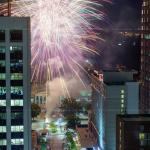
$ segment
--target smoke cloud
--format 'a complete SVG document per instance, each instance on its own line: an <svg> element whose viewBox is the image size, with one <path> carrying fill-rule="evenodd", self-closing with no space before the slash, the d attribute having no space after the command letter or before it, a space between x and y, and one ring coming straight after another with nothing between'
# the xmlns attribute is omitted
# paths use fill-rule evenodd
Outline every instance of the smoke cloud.
<svg viewBox="0 0 150 150"><path fill-rule="evenodd" d="M86 83L86 87L83 86L81 81L79 79L71 77L72 76L69 76L64 78L65 77L56 78L51 81L47 82L47 95L48 93L47 100L47 114L48 116L52 114L51 113L60 105L60 98L61 96L66 97L71 96L69 97L74 97L74 98L78 96L79 96L81 90L85 90L86 88L86 90L90 89L90 88L86 82L85 85ZM62 85L61 81L64 81L65 83L65 87L62 87Z"/></svg>

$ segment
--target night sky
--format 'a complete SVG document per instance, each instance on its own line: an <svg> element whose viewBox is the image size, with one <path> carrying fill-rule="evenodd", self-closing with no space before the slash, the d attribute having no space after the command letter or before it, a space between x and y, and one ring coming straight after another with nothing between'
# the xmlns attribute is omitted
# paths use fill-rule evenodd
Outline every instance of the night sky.
<svg viewBox="0 0 150 150"><path fill-rule="evenodd" d="M113 4L111 5L107 5L107 11L108 17L110 21L110 24L115 27L133 28L137 28L139 26L140 20L140 13L142 12L140 12L142 0L112 0Z"/></svg>
<svg viewBox="0 0 150 150"><path fill-rule="evenodd" d="M125 65L128 70L134 69L139 70L140 68L140 35L138 38L133 37L128 39L125 39L125 43L121 46L118 46L119 43L123 41L117 34L113 33L108 33L108 37L109 38L105 37L106 42L104 43L98 44L97 48L98 47L100 51L100 56L96 56L96 58L94 58L94 66L96 66L96 69L114 69L118 63L119 64ZM113 0L113 4L106 4L105 7L105 11L107 15L105 28L110 29L108 30L120 29L131 30L140 28L141 7L142 1L143 0Z"/></svg>

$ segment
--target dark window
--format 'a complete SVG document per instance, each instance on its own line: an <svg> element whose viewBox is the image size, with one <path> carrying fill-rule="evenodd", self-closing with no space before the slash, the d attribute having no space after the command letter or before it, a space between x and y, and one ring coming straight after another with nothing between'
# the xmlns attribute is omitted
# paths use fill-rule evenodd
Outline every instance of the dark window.
<svg viewBox="0 0 150 150"><path fill-rule="evenodd" d="M0 113L0 119L5 120L6 118L6 113Z"/></svg>
<svg viewBox="0 0 150 150"><path fill-rule="evenodd" d="M4 30L0 30L0 42L5 42L5 31Z"/></svg>
<svg viewBox="0 0 150 150"><path fill-rule="evenodd" d="M11 61L12 60L17 59L21 59L22 61L23 58L22 51L15 51L11 53L10 56Z"/></svg>
<svg viewBox="0 0 150 150"><path fill-rule="evenodd" d="M14 94L12 92L11 97L11 99L23 99L23 95L17 94L18 93Z"/></svg>
<svg viewBox="0 0 150 150"><path fill-rule="evenodd" d="M0 46L0 53L5 53L6 48L4 47L6 46Z"/></svg>
<svg viewBox="0 0 150 150"><path fill-rule="evenodd" d="M21 60L20 59L22 60L23 55L22 48L23 50L22 46L10 46L10 59L14 60L15 59Z"/></svg>
<svg viewBox="0 0 150 150"><path fill-rule="evenodd" d="M6 133L0 133L0 139L6 139Z"/></svg>
<svg viewBox="0 0 150 150"><path fill-rule="evenodd" d="M6 68L4 67L0 67L0 73L5 73L6 72Z"/></svg>
<svg viewBox="0 0 150 150"><path fill-rule="evenodd" d="M5 53L0 53L0 60L5 60Z"/></svg>
<svg viewBox="0 0 150 150"><path fill-rule="evenodd" d="M0 99L6 99L6 93L2 95L0 95Z"/></svg>
<svg viewBox="0 0 150 150"><path fill-rule="evenodd" d="M0 145L0 150L7 150L7 147L5 146Z"/></svg>
<svg viewBox="0 0 150 150"><path fill-rule="evenodd" d="M2 113L1 111L0 116L0 126L5 126L6 124L6 113Z"/></svg>
<svg viewBox="0 0 150 150"><path fill-rule="evenodd" d="M11 86L23 86L23 80L11 80ZM1 79L0 82L1 84Z"/></svg>
<svg viewBox="0 0 150 150"><path fill-rule="evenodd" d="M5 113L6 111L6 107L4 106L0 106L0 111Z"/></svg>
<svg viewBox="0 0 150 150"><path fill-rule="evenodd" d="M5 72L5 60L0 60L0 73L6 73ZM3 74L1 74L1 78L0 76L1 80L2 78L5 79L5 75ZM0 54L1 56L1 52Z"/></svg>
<svg viewBox="0 0 150 150"><path fill-rule="evenodd" d="M22 34L22 30L11 30L10 33L10 42L22 42L23 38Z"/></svg>
<svg viewBox="0 0 150 150"><path fill-rule="evenodd" d="M22 73L23 71L23 61L21 60L17 60L13 59L15 60L11 60L11 64L10 64L11 66L10 71L11 69L11 73Z"/></svg>
<svg viewBox="0 0 150 150"><path fill-rule="evenodd" d="M23 107L21 106L12 106L11 108L11 112L23 112ZM19 115L19 117L20 117L20 116Z"/></svg>
<svg viewBox="0 0 150 150"><path fill-rule="evenodd" d="M0 78L0 85L2 86L6 86L6 81L5 80L1 80Z"/></svg>
<svg viewBox="0 0 150 150"><path fill-rule="evenodd" d="M2 126L6 126L6 120L0 119L0 125Z"/></svg>
<svg viewBox="0 0 150 150"><path fill-rule="evenodd" d="M21 119L22 121L23 117L23 112L12 112L11 115L11 119Z"/></svg>
<svg viewBox="0 0 150 150"><path fill-rule="evenodd" d="M23 119L11 119L11 125L22 125L23 123Z"/></svg>
<svg viewBox="0 0 150 150"><path fill-rule="evenodd" d="M11 148L11 150L24 150L24 149L23 145L12 145Z"/></svg>
<svg viewBox="0 0 150 150"><path fill-rule="evenodd" d="M16 139L18 138L21 139L23 138L23 132L11 132L11 138Z"/></svg>

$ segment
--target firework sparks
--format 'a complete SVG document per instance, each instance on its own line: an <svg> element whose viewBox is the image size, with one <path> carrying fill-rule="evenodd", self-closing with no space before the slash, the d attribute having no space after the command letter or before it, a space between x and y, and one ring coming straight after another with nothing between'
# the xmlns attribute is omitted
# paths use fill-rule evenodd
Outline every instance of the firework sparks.
<svg viewBox="0 0 150 150"><path fill-rule="evenodd" d="M65 76L68 72L73 74L81 80L81 79L78 73L82 68L82 62L85 60L83 55L86 51L86 53L97 53L95 47L88 44L88 43L96 41L101 40L94 31L95 26L92 24L93 20L102 20L105 15L102 10L102 2L109 2L109 0L21 0L12 2L12 16L31 16L31 49L32 59L31 63L32 69L32 80L34 81L36 80L41 81L54 78L59 76Z"/></svg>

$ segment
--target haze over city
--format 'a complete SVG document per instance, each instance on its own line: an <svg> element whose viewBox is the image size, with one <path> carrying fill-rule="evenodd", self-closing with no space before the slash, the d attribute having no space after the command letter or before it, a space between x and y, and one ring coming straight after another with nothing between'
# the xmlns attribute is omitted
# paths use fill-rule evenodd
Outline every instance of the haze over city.
<svg viewBox="0 0 150 150"><path fill-rule="evenodd" d="M0 150L150 150L150 47L150 0L0 0Z"/></svg>

